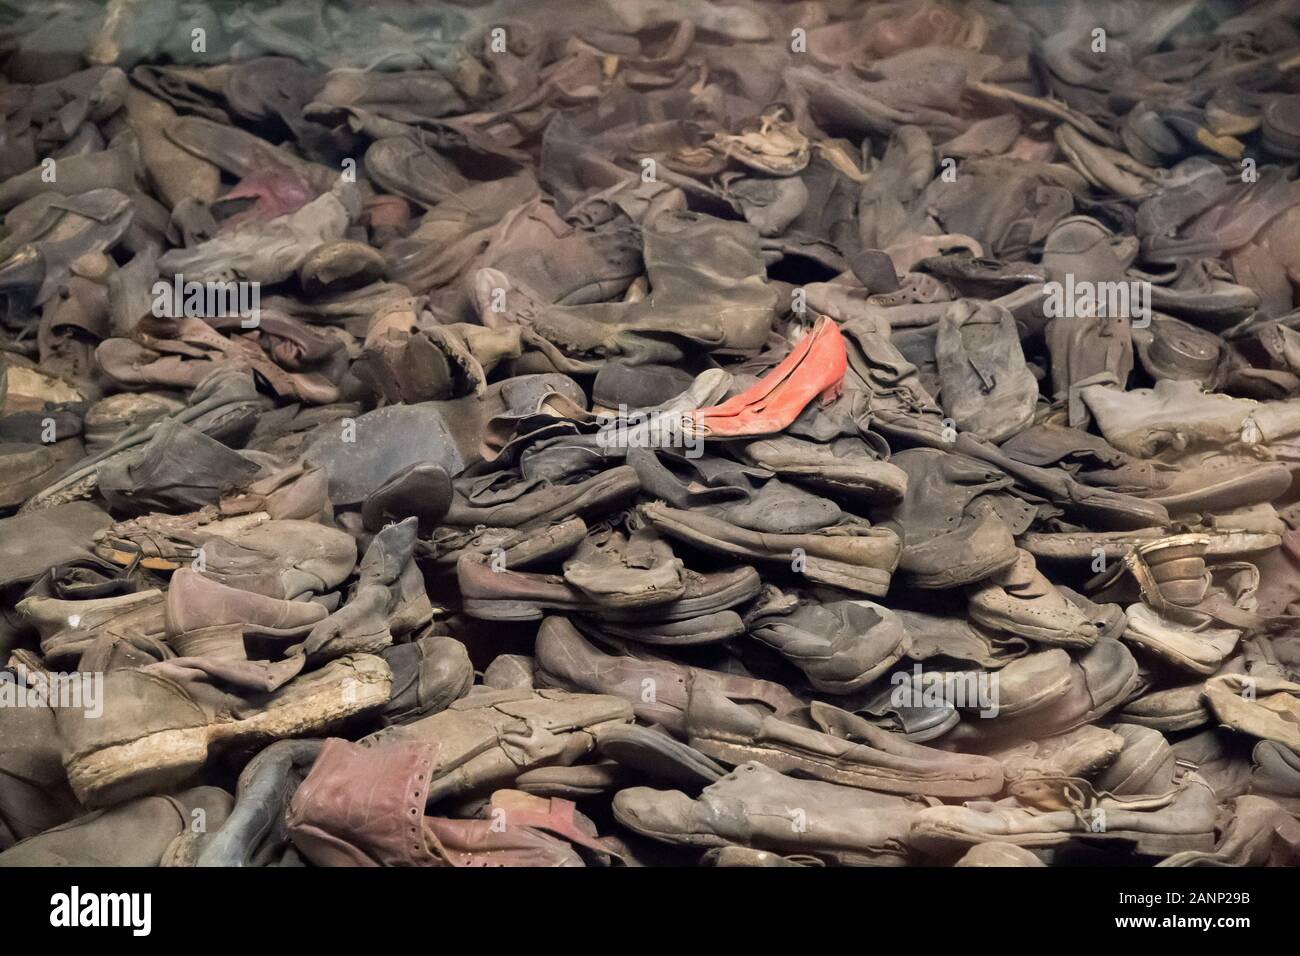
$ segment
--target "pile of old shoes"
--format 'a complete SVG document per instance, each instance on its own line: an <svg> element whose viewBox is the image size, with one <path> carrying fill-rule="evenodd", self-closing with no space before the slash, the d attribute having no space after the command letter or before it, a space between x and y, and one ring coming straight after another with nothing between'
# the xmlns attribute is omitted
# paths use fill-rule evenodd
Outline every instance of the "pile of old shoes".
<svg viewBox="0 0 1300 956"><path fill-rule="evenodd" d="M423 866L1300 864L1300 242L1300 21L1291 5L1184 1L1148 18L1126 2L1054 4L901 0L874 3L584 0L484 5L353 2L204 6L205 48L148 4L8 1L0 17L0 865Z"/></svg>

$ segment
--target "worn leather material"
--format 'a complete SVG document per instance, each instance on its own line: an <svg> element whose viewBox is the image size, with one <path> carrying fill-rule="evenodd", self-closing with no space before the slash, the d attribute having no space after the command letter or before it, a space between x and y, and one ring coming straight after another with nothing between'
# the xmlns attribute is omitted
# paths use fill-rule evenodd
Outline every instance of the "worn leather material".
<svg viewBox="0 0 1300 956"><path fill-rule="evenodd" d="M366 747L337 738L327 740L306 779L296 791L286 814L290 839L305 857L320 866L438 866L441 860L424 836L424 808L433 766L433 746L410 741L393 741Z"/></svg>

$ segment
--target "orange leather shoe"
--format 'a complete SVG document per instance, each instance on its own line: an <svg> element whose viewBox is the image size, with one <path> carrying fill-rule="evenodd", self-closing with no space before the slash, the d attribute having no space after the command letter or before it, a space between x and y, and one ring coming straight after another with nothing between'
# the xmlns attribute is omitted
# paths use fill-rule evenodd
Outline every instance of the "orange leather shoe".
<svg viewBox="0 0 1300 956"><path fill-rule="evenodd" d="M809 333L797 343L789 355L770 372L749 388L719 405L696 409L683 417L683 427L690 433L706 438L734 437L764 435L780 432L792 423L810 402L818 396L825 406L841 396L847 361L846 349L838 325L823 315Z"/></svg>

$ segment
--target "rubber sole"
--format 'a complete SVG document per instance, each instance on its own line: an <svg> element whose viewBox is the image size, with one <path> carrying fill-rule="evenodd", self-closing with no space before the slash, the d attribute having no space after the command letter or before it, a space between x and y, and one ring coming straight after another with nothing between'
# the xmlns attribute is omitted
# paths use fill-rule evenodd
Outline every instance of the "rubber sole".
<svg viewBox="0 0 1300 956"><path fill-rule="evenodd" d="M644 620L649 615L658 621L671 622L691 619L729 609L757 595L762 589L761 578L755 578L740 579L710 594L681 598L663 605L657 605L644 611L636 609L608 608L600 610L601 619L631 623Z"/></svg>
<svg viewBox="0 0 1300 956"><path fill-rule="evenodd" d="M1270 501L1287 491L1293 482L1290 471L1285 465L1227 478L1209 486L1169 496L1151 496L1148 500L1161 504L1173 514L1178 510L1193 511L1220 511Z"/></svg>
<svg viewBox="0 0 1300 956"><path fill-rule="evenodd" d="M875 773L852 772L812 755L794 755L768 748L693 737L689 738L689 745L705 755L733 766L751 762L761 763L782 773L796 772L829 782L885 793L920 794L925 796L973 798L995 794L1001 790L1003 783L1001 775L992 783L972 782L968 784L947 777L924 781Z"/></svg>
<svg viewBox="0 0 1300 956"><path fill-rule="evenodd" d="M919 843L933 841L949 846L955 844L971 846L992 841L1010 843L1018 846L1034 848L1058 846L1072 841L1109 843L1114 842L1132 843L1137 854L1163 857L1185 850L1214 850L1216 836L1213 832L1190 834L1164 834L1125 830L1098 832L1058 831L1049 833L1017 834L1000 834L972 833L934 824L926 825L923 820L920 825L914 825L910 836Z"/></svg>
<svg viewBox="0 0 1300 956"><path fill-rule="evenodd" d="M325 685L304 696L240 720L155 732L127 742L79 754L65 762L69 782L76 796L88 807L110 805L130 797L163 790L181 782L204 766L212 746L259 739L274 740L320 730L388 702L391 689L391 675L383 664L383 671L370 667L352 669L353 691L345 694L343 683Z"/></svg>

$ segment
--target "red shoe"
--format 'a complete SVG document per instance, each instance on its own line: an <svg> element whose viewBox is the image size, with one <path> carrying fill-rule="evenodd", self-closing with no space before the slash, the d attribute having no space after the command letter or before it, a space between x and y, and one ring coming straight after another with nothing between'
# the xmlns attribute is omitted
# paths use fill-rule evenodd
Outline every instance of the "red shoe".
<svg viewBox="0 0 1300 956"><path fill-rule="evenodd" d="M682 417L684 430L705 438L755 436L780 432L792 423L810 402L819 395L823 406L839 398L843 391L843 379L847 365L846 349L837 325L831 318L821 317L810 332L799 341L789 355L771 371L748 389L717 406L696 409Z"/></svg>

